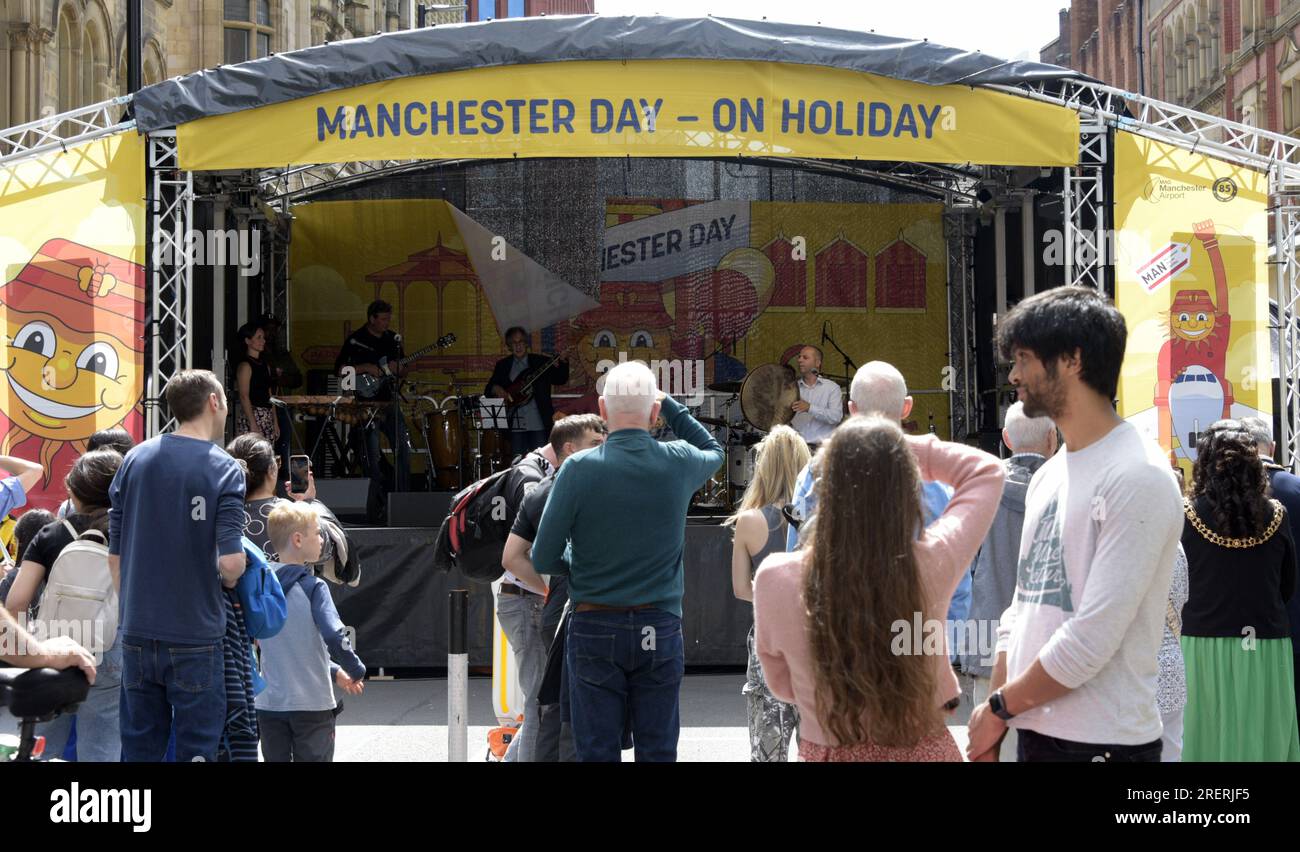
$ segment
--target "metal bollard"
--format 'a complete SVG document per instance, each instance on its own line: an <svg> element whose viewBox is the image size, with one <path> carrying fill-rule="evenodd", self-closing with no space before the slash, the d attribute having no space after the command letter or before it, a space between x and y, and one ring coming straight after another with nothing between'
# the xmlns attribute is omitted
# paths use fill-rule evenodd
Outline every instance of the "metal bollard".
<svg viewBox="0 0 1300 852"><path fill-rule="evenodd" d="M467 620L468 590L458 589L449 592L449 642L448 665L448 762L468 762L468 627Z"/></svg>

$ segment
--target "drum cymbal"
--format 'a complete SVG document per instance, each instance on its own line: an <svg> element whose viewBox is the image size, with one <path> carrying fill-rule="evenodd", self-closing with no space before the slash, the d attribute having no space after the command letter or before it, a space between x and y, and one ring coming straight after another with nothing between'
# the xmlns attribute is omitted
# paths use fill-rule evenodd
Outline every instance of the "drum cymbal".
<svg viewBox="0 0 1300 852"><path fill-rule="evenodd" d="M743 383L739 381L730 381L728 382L717 382L707 386L708 390L725 393L738 393L741 389Z"/></svg>
<svg viewBox="0 0 1300 852"><path fill-rule="evenodd" d="M709 425L722 428L728 427L730 424L725 419L701 416L696 418L698 422Z"/></svg>
<svg viewBox="0 0 1300 852"><path fill-rule="evenodd" d="M799 398L795 372L790 366L779 364L764 364L751 371L742 384L740 395L741 409L746 421L756 429L764 432L769 431L776 425L788 424L794 416L792 406Z"/></svg>

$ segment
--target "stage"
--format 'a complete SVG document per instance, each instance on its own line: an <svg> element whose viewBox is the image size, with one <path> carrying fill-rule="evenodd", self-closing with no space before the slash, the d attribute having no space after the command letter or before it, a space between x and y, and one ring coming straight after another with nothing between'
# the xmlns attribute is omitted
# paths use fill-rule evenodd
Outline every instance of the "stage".
<svg viewBox="0 0 1300 852"><path fill-rule="evenodd" d="M458 573L434 572L432 555L437 529L428 527L387 528L356 527L346 530L358 552L363 570L359 587L329 586L344 624L355 630L356 651L369 669L442 668L447 664L448 634L447 619L448 591L460 588L469 588L469 665L491 666L492 628L492 602L490 586L466 580ZM730 576L731 531L719 525L688 523L685 536L683 621L686 666L745 666L747 659L746 636L753 619L751 605L732 596Z"/></svg>

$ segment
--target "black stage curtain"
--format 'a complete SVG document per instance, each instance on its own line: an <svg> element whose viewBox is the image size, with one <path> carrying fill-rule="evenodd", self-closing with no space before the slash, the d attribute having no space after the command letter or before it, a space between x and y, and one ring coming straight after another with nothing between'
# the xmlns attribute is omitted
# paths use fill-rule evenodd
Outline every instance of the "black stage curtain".
<svg viewBox="0 0 1300 852"><path fill-rule="evenodd" d="M431 559L437 530L430 528L355 528L347 530L363 564L361 583L355 588L330 584L343 623L356 630L357 653L369 668L445 668L448 648L447 622L448 591L459 588L469 589L469 660L471 667L491 665L493 603L488 585L467 581L457 573L434 572ZM730 569L731 530L717 526L687 526L685 544L685 594L683 614L686 665L694 666L744 666L747 659L746 636L752 621L751 604L735 599L731 592Z"/></svg>

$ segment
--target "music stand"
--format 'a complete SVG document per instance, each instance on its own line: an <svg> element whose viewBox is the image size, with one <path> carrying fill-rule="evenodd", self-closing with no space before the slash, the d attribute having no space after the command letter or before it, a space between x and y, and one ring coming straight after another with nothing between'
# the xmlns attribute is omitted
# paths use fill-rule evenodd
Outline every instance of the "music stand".
<svg viewBox="0 0 1300 852"><path fill-rule="evenodd" d="M478 428L484 430L506 430L510 429L506 409L506 401L502 398L480 397L477 412Z"/></svg>

